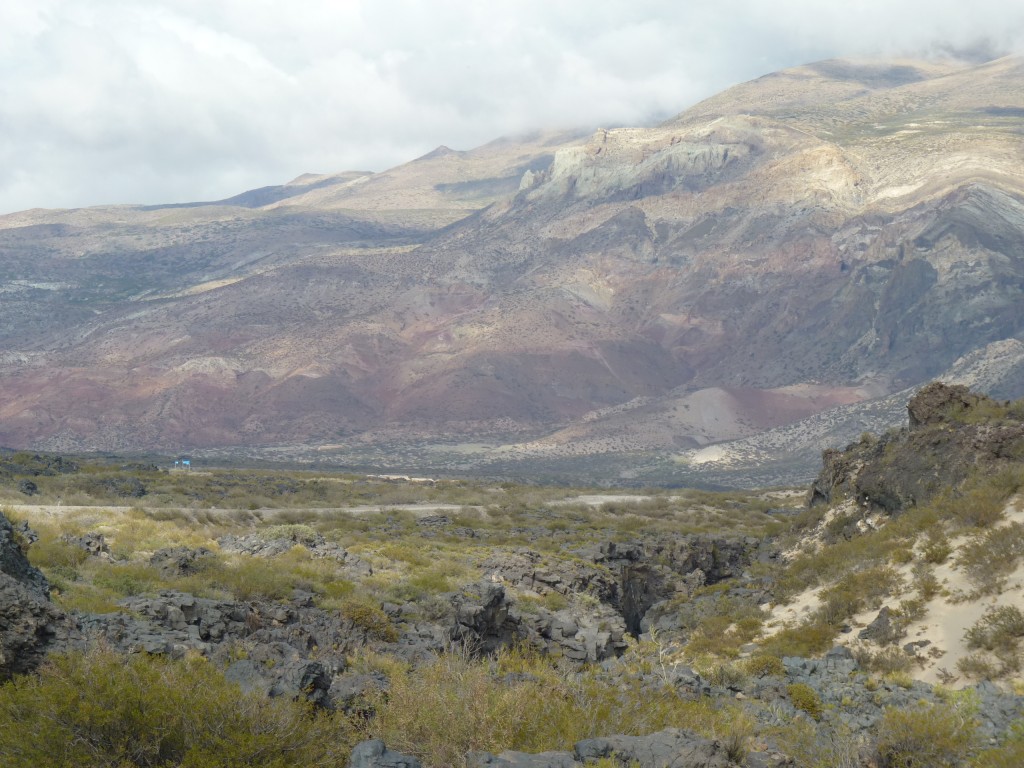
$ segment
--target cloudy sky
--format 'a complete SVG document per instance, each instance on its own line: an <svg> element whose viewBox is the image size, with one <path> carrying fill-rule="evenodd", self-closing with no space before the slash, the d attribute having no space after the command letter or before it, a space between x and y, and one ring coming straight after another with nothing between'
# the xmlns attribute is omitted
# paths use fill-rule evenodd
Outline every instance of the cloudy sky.
<svg viewBox="0 0 1024 768"><path fill-rule="evenodd" d="M937 53L950 48L1024 52L1024 0L503 0L137 0L11 0L0 7L0 213L34 207L64 207L123 202L152 203L222 198L253 187L284 182L302 173L386 169L443 144L462 150L534 128L640 124L666 117L727 86L784 67L828 57Z"/></svg>

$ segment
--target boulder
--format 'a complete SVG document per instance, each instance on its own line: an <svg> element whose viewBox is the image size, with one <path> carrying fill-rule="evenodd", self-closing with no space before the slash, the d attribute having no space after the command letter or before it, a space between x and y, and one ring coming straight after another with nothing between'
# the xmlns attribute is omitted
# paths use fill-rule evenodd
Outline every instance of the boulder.
<svg viewBox="0 0 1024 768"><path fill-rule="evenodd" d="M907 402L908 422L911 429L929 424L942 423L950 420L950 417L958 412L963 412L977 405L980 401L989 399L982 395L971 393L967 386L959 385L951 385L938 381L925 385Z"/></svg>
<svg viewBox="0 0 1024 768"><path fill-rule="evenodd" d="M354 673L344 673L334 677L329 690L329 695L334 708L351 716L369 716L371 699L381 691L387 690L389 683L388 679L381 671L368 674Z"/></svg>
<svg viewBox="0 0 1024 768"><path fill-rule="evenodd" d="M84 550L91 556L96 557L100 557L106 559L110 559L110 551L103 534L96 532L89 532L80 536L76 536L68 534L61 537L61 541Z"/></svg>
<svg viewBox="0 0 1024 768"><path fill-rule="evenodd" d="M859 632L858 637L863 640L869 640L881 645L889 645L903 636L903 629L895 619L894 615L889 606L884 606L878 613L873 621L864 629Z"/></svg>
<svg viewBox="0 0 1024 768"><path fill-rule="evenodd" d="M613 758L624 764L634 761L642 768L725 768L736 765L729 757L726 748L721 742L708 740L688 731L671 728L646 736L615 736L582 740L575 745L574 756L581 763L593 762L605 758Z"/></svg>
<svg viewBox="0 0 1024 768"><path fill-rule="evenodd" d="M384 742L377 739L362 742L356 745L351 754L349 762L349 768L421 768L421 763L417 758L387 749Z"/></svg>
<svg viewBox="0 0 1024 768"><path fill-rule="evenodd" d="M201 547L194 549L182 546L159 549L150 558L149 563L160 572L161 576L165 578L173 578L193 574L200 571L204 562L211 562L215 555L211 550Z"/></svg>

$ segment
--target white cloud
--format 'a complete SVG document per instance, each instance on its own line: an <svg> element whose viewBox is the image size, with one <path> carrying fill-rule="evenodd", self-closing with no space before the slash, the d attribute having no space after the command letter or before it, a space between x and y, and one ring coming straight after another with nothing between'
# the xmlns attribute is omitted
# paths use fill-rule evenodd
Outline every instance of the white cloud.
<svg viewBox="0 0 1024 768"><path fill-rule="evenodd" d="M614 0L598 3L575 0L519 0L513 3L483 3L478 0L310 0L288 5L270 0L89 0L21 0L0 6L0 211L117 202L162 202L226 197L249 187L280 182L301 173L386 168L443 144L466 149L502 135L540 127L638 123L670 115L726 86L786 66L831 56L911 54L987 44L994 50L1024 50L1024 4L995 0L849 0L840 4L818 0Z"/></svg>

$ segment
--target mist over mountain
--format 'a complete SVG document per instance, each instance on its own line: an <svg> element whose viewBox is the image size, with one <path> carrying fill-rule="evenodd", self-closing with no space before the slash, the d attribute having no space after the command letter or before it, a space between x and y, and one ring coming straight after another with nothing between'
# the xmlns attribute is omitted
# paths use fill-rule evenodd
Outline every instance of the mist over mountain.
<svg viewBox="0 0 1024 768"><path fill-rule="evenodd" d="M466 153L443 147L390 171L307 176L212 203L27 211L0 218L0 444L53 450L202 451L253 458L316 459L435 470L535 473L569 468L596 476L669 482L693 477L727 460L740 474L767 461L764 450L730 450L727 445L825 418L833 426L809 444L806 429L768 450L773 460L792 455L785 477L815 472L807 456L864 428L855 415L939 376L971 372L1002 398L1024 393L1024 58L1008 57L980 63L957 60L827 61L783 71L734 87L657 126L502 138Z"/></svg>

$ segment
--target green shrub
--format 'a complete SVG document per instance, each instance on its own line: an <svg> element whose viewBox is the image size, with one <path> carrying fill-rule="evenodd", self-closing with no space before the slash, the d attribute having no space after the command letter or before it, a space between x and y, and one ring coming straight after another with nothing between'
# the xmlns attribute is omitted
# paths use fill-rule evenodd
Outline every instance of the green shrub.
<svg viewBox="0 0 1024 768"><path fill-rule="evenodd" d="M893 563L900 565L909 563L913 561L913 551L908 547L902 547L892 550L890 558Z"/></svg>
<svg viewBox="0 0 1024 768"><path fill-rule="evenodd" d="M973 653L961 657L956 664L957 670L967 677L979 680L998 680L1002 675L1002 671L999 665L989 656L979 653Z"/></svg>
<svg viewBox="0 0 1024 768"><path fill-rule="evenodd" d="M787 693L791 702L795 708L804 712L816 721L821 719L822 712L822 703L820 698L816 691L808 685L801 683L794 683L787 686Z"/></svg>
<svg viewBox="0 0 1024 768"><path fill-rule="evenodd" d="M215 561L205 565L201 573L194 579L204 584L227 591L235 598L241 600L265 599L278 600L289 598L296 586L310 586L275 559L265 559L241 554L232 564Z"/></svg>
<svg viewBox="0 0 1024 768"><path fill-rule="evenodd" d="M686 647L687 652L691 657L709 654L719 657L736 658L741 646L752 641L758 634L765 618L755 603L721 594L722 587L729 587L724 583L702 588L699 595L703 597L718 593L714 600L696 599L682 605L680 612L684 627L692 631Z"/></svg>
<svg viewBox="0 0 1024 768"><path fill-rule="evenodd" d="M924 618L927 614L927 606L925 601L921 598L906 599L901 601L895 611L898 622L904 627L911 622L918 621Z"/></svg>
<svg viewBox="0 0 1024 768"><path fill-rule="evenodd" d="M877 752L880 768L955 768L964 764L969 753L975 743L976 725L970 712L954 703L919 707L912 710L887 709L879 724Z"/></svg>
<svg viewBox="0 0 1024 768"><path fill-rule="evenodd" d="M423 572L413 574L406 579L392 586L388 591L388 598L397 603L419 602L429 597L452 591L453 584L443 569L429 569Z"/></svg>
<svg viewBox="0 0 1024 768"><path fill-rule="evenodd" d="M139 564L110 564L97 569L92 578L93 585L101 589L107 590L119 596L133 596L142 594L159 588L159 574L153 569L147 566Z"/></svg>
<svg viewBox="0 0 1024 768"><path fill-rule="evenodd" d="M922 557L926 563L938 565L944 563L952 552L952 547L946 537L940 533L936 533L929 536L922 550Z"/></svg>
<svg viewBox="0 0 1024 768"><path fill-rule="evenodd" d="M1016 522L1010 525L988 531L961 548L956 563L980 594L990 594L1001 590L1007 577L1015 570L1024 552L1024 525Z"/></svg>
<svg viewBox="0 0 1024 768"><path fill-rule="evenodd" d="M889 672L884 675L884 679L889 683L909 690L913 685L915 681L911 674L907 671L898 669Z"/></svg>
<svg viewBox="0 0 1024 768"><path fill-rule="evenodd" d="M808 623L785 628L765 640L762 644L763 652L781 657L792 656L812 657L824 653L832 647L833 641L839 630L836 626L813 621Z"/></svg>
<svg viewBox="0 0 1024 768"><path fill-rule="evenodd" d="M983 616L964 634L969 648L993 651L998 650L1016 650L1018 643L1024 635L1024 614L1018 607L1011 605L988 608Z"/></svg>
<svg viewBox="0 0 1024 768"><path fill-rule="evenodd" d="M398 638L398 632L387 615L379 605L367 599L358 597L350 597L341 600L339 607L339 613L345 618L372 637L389 642L395 642Z"/></svg>
<svg viewBox="0 0 1024 768"><path fill-rule="evenodd" d="M747 682L746 666L734 663L719 663L703 664L699 661L694 665L699 674L707 680L711 685L730 688L742 688Z"/></svg>
<svg viewBox="0 0 1024 768"><path fill-rule="evenodd" d="M805 718L796 718L782 726L772 730L772 735L783 753L793 758L797 767L804 768L861 768L864 764L861 758L865 747L864 737L856 734L844 723L819 723L809 721Z"/></svg>
<svg viewBox="0 0 1024 768"><path fill-rule="evenodd" d="M1009 494L1002 488L996 485L987 483L982 479L970 485L959 500L957 515L958 520L965 525L982 528L986 528L991 526L1003 517L1005 504Z"/></svg>
<svg viewBox="0 0 1024 768"><path fill-rule="evenodd" d="M957 665L962 673L973 678L993 680L1019 671L1021 664L1019 649L1020 642L1024 635L1024 614L1018 607L1009 605L989 608L979 620L965 632L965 638L968 647L981 652L968 655L960 660ZM993 658L982 652L992 654Z"/></svg>
<svg viewBox="0 0 1024 768"><path fill-rule="evenodd" d="M62 568L75 569L88 559L89 553L82 548L55 538L42 538L29 548L28 555L30 561L34 566L45 569L54 568Z"/></svg>
<svg viewBox="0 0 1024 768"><path fill-rule="evenodd" d="M0 687L0 747L4 768L161 768L165 766L212 768L258 765L270 768L285 768L297 765L330 767L342 765L354 739L352 729L340 718L327 714L313 714L307 707L287 700L245 694L209 663L199 658L176 662L164 658L141 655L125 657L104 649L51 657L36 676L18 678Z"/></svg>
<svg viewBox="0 0 1024 768"><path fill-rule="evenodd" d="M552 590L542 595L536 596L527 594L517 596L517 603L521 610L527 613L536 613L541 607L554 612L568 607L569 603L568 599L560 593Z"/></svg>
<svg viewBox="0 0 1024 768"><path fill-rule="evenodd" d="M99 614L117 612L119 608L117 601L121 596L108 590L99 588L84 581L76 581L66 582L59 580L51 583L54 602L65 610L74 610L83 613L90 613Z"/></svg>
<svg viewBox="0 0 1024 768"><path fill-rule="evenodd" d="M930 567L919 563L914 566L913 573L913 586L916 590L920 599L925 602L929 602L940 594L942 588L939 581Z"/></svg>
<svg viewBox="0 0 1024 768"><path fill-rule="evenodd" d="M775 676L780 677L785 676L786 672L785 668L780 657L768 654L761 653L751 656L745 663L745 669L747 674L753 677Z"/></svg>
<svg viewBox="0 0 1024 768"><path fill-rule="evenodd" d="M896 647L885 648L873 652L862 646L853 652L859 666L866 671L887 675L904 674L910 670L913 664L913 659L900 648Z"/></svg>
<svg viewBox="0 0 1024 768"><path fill-rule="evenodd" d="M1024 635L1024 613L1015 605L1000 605L988 608L975 625L968 630L965 636L969 648L982 648L989 650L1015 649Z"/></svg>
<svg viewBox="0 0 1024 768"><path fill-rule="evenodd" d="M303 524L283 524L266 527L257 531L258 535L265 541L272 541L282 539L289 540L305 546L310 546L321 538L317 531L309 525Z"/></svg>

